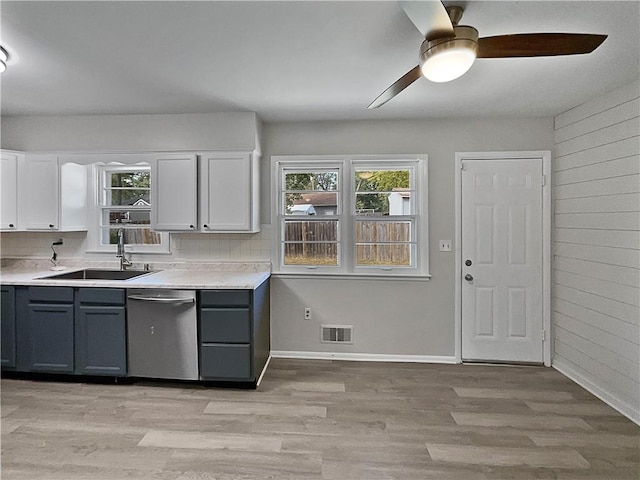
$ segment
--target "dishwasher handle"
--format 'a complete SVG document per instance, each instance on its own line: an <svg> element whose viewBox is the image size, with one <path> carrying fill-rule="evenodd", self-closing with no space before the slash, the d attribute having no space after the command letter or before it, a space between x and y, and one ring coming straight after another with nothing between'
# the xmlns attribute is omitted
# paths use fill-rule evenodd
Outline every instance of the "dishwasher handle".
<svg viewBox="0 0 640 480"><path fill-rule="evenodd" d="M166 304L187 304L195 302L195 298L191 297L156 297L140 295L130 295L126 297L130 300L140 301L147 302L152 302Z"/></svg>

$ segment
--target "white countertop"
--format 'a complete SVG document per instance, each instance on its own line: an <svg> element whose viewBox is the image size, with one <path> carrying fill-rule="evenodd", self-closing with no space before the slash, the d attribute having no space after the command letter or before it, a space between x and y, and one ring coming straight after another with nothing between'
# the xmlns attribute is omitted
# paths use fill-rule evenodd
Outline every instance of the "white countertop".
<svg viewBox="0 0 640 480"><path fill-rule="evenodd" d="M22 268L2 268L0 275L0 283L7 285L44 286L95 287L124 288L161 288L184 289L255 289L270 277L270 271L254 271L240 267L236 271L226 268L221 270L213 268L207 269L168 268L160 271L154 271L139 277L126 280L77 280L41 278L74 271L82 268L70 268L63 271L53 271L46 269Z"/></svg>

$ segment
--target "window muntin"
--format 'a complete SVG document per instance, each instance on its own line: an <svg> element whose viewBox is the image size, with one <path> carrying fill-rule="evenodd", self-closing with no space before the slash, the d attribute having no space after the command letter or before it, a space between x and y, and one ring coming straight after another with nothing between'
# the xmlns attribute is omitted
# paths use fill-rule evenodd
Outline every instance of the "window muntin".
<svg viewBox="0 0 640 480"><path fill-rule="evenodd" d="M167 251L168 234L151 231L150 218L151 212L150 193L151 185L150 166L138 164L134 165L103 165L97 166L98 171L97 186L98 227L97 248L110 250L112 246L118 243L118 231L122 228L125 242L129 251L151 252L156 251Z"/></svg>
<svg viewBox="0 0 640 480"><path fill-rule="evenodd" d="M276 272L309 272L370 275L428 276L428 233L425 203L427 197L427 156L294 156L273 158L273 170L278 188L274 196L279 202L275 222L281 226L276 230L278 266ZM308 179L315 174L333 170L337 172L330 183L313 182ZM325 201L321 209L317 208L316 194L331 196L331 202ZM303 242L301 231L304 225L306 236ZM335 205L335 212L330 210L329 203ZM286 226L292 222L297 222L296 226ZM336 232L329 237L327 231ZM305 254L300 254L304 244ZM295 227L299 233L291 233Z"/></svg>

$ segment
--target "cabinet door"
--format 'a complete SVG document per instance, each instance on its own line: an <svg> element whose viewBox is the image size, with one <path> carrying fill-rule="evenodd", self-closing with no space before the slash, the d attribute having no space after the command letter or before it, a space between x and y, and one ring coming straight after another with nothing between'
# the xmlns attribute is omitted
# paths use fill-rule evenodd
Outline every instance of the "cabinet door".
<svg viewBox="0 0 640 480"><path fill-rule="evenodd" d="M25 218L24 225L27 230L59 230L59 177L58 160L56 156L48 155L26 155L25 160L25 174L24 178L25 194L21 196L24 206L24 214Z"/></svg>
<svg viewBox="0 0 640 480"><path fill-rule="evenodd" d="M201 154L199 158L200 174L200 225L201 231L247 232L257 231L253 216L258 214L254 205L256 185L253 177L258 173L253 171L255 167L252 154L247 152L231 153L214 152L216 153Z"/></svg>
<svg viewBox="0 0 640 480"><path fill-rule="evenodd" d="M17 230L17 187L18 179L17 175L18 161L18 155L2 152L0 155L0 230Z"/></svg>
<svg viewBox="0 0 640 480"><path fill-rule="evenodd" d="M16 366L16 323L15 300L15 295L14 288L9 286L1 286L1 293L0 303L1 311L0 321L1 331L1 339L0 364L3 368L8 367L12 368Z"/></svg>
<svg viewBox="0 0 640 480"><path fill-rule="evenodd" d="M154 231L196 231L197 227L197 163L196 156L191 154L183 155L167 155L156 158L152 163L151 174L151 226Z"/></svg>
<svg viewBox="0 0 640 480"><path fill-rule="evenodd" d="M28 320L29 338L29 370L36 371L68 373L74 373L74 313L72 304L38 304L30 303L28 308L29 316Z"/></svg>
<svg viewBox="0 0 640 480"><path fill-rule="evenodd" d="M126 337L125 306L116 306L80 305L76 308L75 329L75 338L76 358L75 373L86 375L97 375L124 376L126 372Z"/></svg>

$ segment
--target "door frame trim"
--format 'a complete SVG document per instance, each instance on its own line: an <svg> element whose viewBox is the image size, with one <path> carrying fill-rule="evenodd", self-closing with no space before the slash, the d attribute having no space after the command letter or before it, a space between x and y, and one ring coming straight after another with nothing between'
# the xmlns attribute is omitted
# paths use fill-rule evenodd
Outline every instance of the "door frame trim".
<svg viewBox="0 0 640 480"><path fill-rule="evenodd" d="M455 157L455 312L455 358L458 363L462 363L462 251L461 247L462 235L462 161L469 161L523 159L542 159L542 172L546 181L542 188L542 250L543 254L542 291L542 300L543 328L545 332L545 337L543 343L543 361L545 366L551 366L551 253L551 229L552 225L551 196L551 151L506 151L504 152L456 152Z"/></svg>

